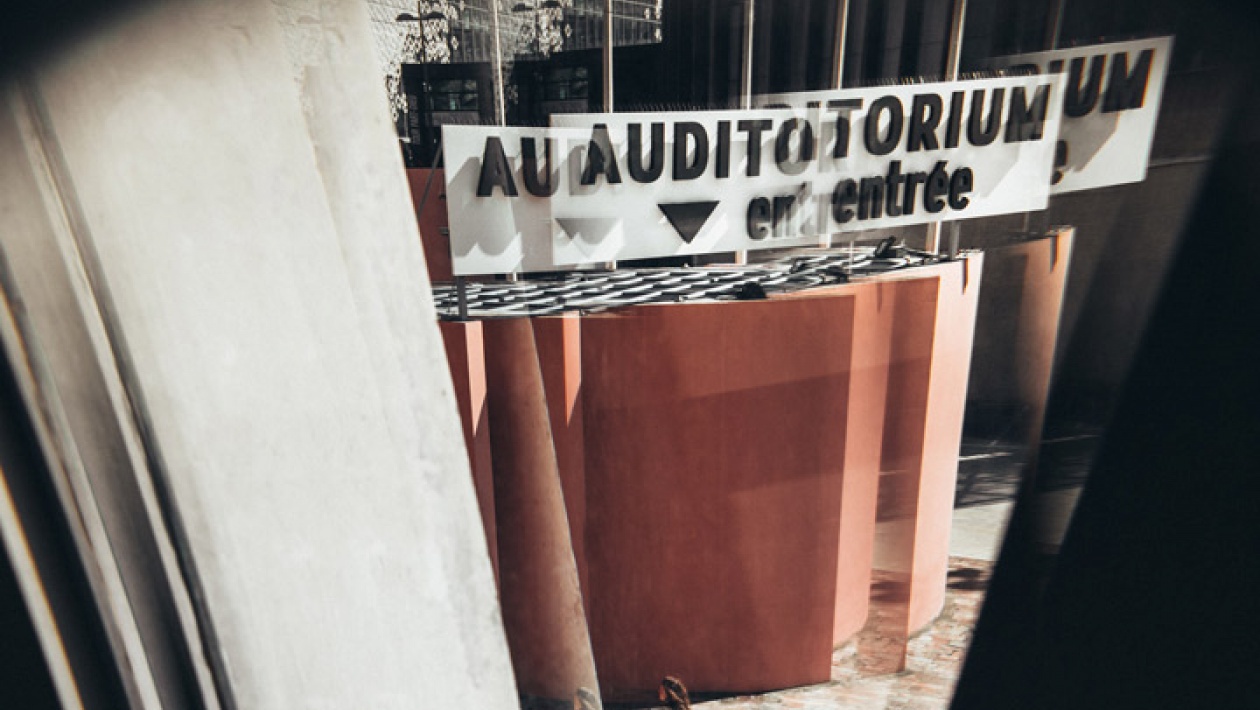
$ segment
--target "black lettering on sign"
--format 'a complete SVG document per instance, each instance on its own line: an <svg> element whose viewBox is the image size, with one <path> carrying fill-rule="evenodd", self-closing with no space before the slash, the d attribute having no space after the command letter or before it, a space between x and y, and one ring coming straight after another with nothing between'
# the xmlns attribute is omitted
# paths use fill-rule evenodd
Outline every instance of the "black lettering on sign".
<svg viewBox="0 0 1260 710"><path fill-rule="evenodd" d="M627 166L631 178L640 183L651 183L658 179L663 171L664 164L665 124L660 122L653 122L650 127L651 133L647 168L643 165L642 142L642 125L638 123L630 123L627 128L627 137L628 147Z"/></svg>
<svg viewBox="0 0 1260 710"><path fill-rule="evenodd" d="M882 212L884 190L883 192L884 181L881 177L861 178L859 189L858 218L862 220L882 217Z"/></svg>
<svg viewBox="0 0 1260 710"><path fill-rule="evenodd" d="M851 179L845 179L838 183L832 195L832 216L835 221L842 224L851 221L855 215L853 207L858 201L857 183Z"/></svg>
<svg viewBox="0 0 1260 710"><path fill-rule="evenodd" d="M484 148L480 174L476 194L480 197L491 197L494 186L499 186L505 196L517 196L518 192L512 176L512 172L504 151L500 137L495 136L488 136Z"/></svg>
<svg viewBox="0 0 1260 710"><path fill-rule="evenodd" d="M1131 72L1128 69L1128 60L1126 52L1113 55L1106 93L1103 102L1102 112L1107 113L1140 108L1143 106L1154 53L1154 49L1146 49L1141 52L1136 64Z"/></svg>
<svg viewBox="0 0 1260 710"><path fill-rule="evenodd" d="M907 151L912 152L920 150L937 150L939 146L935 131L942 117L943 103L940 97L934 94L914 95L911 112L911 118L907 133Z"/></svg>
<svg viewBox="0 0 1260 710"><path fill-rule="evenodd" d="M900 173L901 161L893 160L890 164L885 180L886 200L886 214L891 217L900 216L902 212L900 204L900 187L907 179Z"/></svg>
<svg viewBox="0 0 1260 710"><path fill-rule="evenodd" d="M764 197L758 197L750 201L746 216L746 227L749 238L755 240L761 240L770 236L772 227L771 206L770 200Z"/></svg>
<svg viewBox="0 0 1260 710"><path fill-rule="evenodd" d="M744 132L748 135L747 154L748 159L746 173L747 177L757 177L760 173L761 149L761 132L770 130L772 126L772 121L768 119L760 120L739 120L736 125L737 130Z"/></svg>
<svg viewBox="0 0 1260 710"><path fill-rule="evenodd" d="M558 170L553 172L552 153L552 140L544 139L545 165L541 173L546 177L540 178L537 162L536 140L532 137L523 137L521 141L522 174L526 189L531 195L538 197L547 197L553 195L558 187Z"/></svg>
<svg viewBox="0 0 1260 710"><path fill-rule="evenodd" d="M828 108L838 110L835 124L836 140L832 154L832 158L844 158L848 155L851 131L850 111L861 108L865 102L861 99L836 99L827 101Z"/></svg>
<svg viewBox="0 0 1260 710"><path fill-rule="evenodd" d="M606 124L595 124L592 130L592 135L587 148L585 165L580 179L581 185L591 185L595 184L599 175L604 174L609 184L617 184L621 183L620 173L612 147L611 141Z"/></svg>
<svg viewBox="0 0 1260 710"><path fill-rule="evenodd" d="M806 169L814 154L814 136L812 127L808 121L798 118L794 118L784 122L780 127L775 144L775 158L777 166L783 174L792 176L801 174ZM800 135L799 155L797 160L792 160L790 154L790 146L792 134L799 131Z"/></svg>
<svg viewBox="0 0 1260 710"><path fill-rule="evenodd" d="M715 155L715 176L718 178L725 178L729 177L730 160L731 126L730 121L723 120L718 122L717 126L718 130L718 140Z"/></svg>
<svg viewBox="0 0 1260 710"><path fill-rule="evenodd" d="M1014 87L1011 94L1010 108L1004 141L1008 143L1035 140L1040 140L1043 136L1049 98L1050 84L1044 84L1036 87L1031 106L1027 105L1025 87Z"/></svg>
<svg viewBox="0 0 1260 710"><path fill-rule="evenodd" d="M955 171L950 180L949 196L948 201L952 210L963 210L969 203L969 198L963 196L973 190L973 172L970 168L964 167Z"/></svg>
<svg viewBox="0 0 1260 710"><path fill-rule="evenodd" d="M701 124L694 122L677 122L674 129L673 166L673 179L678 180L688 180L701 176L707 167L709 147L707 133ZM689 139L694 141L695 145L694 153L688 162L688 147Z"/></svg>
<svg viewBox="0 0 1260 710"><path fill-rule="evenodd" d="M945 206L945 200L941 198L948 193L949 185L949 175L945 169L946 161L938 161L927 177L924 187L923 203L927 212L934 214L942 211Z"/></svg>
<svg viewBox="0 0 1260 710"><path fill-rule="evenodd" d="M873 102L865 118L864 140L867 151L873 155L882 156L892 152L900 140L904 121L904 113L902 104L896 96L884 96ZM888 113L888 124L886 134L881 138L880 133L881 114Z"/></svg>
<svg viewBox="0 0 1260 710"><path fill-rule="evenodd" d="M945 148L956 148L959 144L963 114L963 106L965 98L965 92L960 91L956 91L951 94L950 112L946 131Z"/></svg>
<svg viewBox="0 0 1260 710"><path fill-rule="evenodd" d="M778 195L773 198L773 210L774 236L781 238L790 236L791 217L796 200L796 195Z"/></svg>
<svg viewBox="0 0 1260 710"><path fill-rule="evenodd" d="M922 185L926 182L928 174L924 172L911 172L906 177L905 193L903 203L903 213L907 215L913 214L915 210L915 204L918 186Z"/></svg>
<svg viewBox="0 0 1260 710"><path fill-rule="evenodd" d="M1081 84L1086 57L1075 57L1070 62L1065 96L1064 111L1065 116L1074 118L1086 115L1094 109L1100 93L1105 55L1096 55L1090 59L1089 78L1083 88Z"/></svg>
<svg viewBox="0 0 1260 710"><path fill-rule="evenodd" d="M983 115L986 95L986 91L982 89L974 90L967 132L968 141L975 146L986 146L993 142L997 135L1001 122L1001 117L1005 92L1004 88L998 88L993 91L992 105L986 122Z"/></svg>

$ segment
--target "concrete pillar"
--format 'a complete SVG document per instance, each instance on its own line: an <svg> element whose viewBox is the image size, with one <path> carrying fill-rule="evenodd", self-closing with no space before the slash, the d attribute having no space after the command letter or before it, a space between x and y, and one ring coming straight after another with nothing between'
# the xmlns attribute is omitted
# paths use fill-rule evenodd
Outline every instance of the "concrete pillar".
<svg viewBox="0 0 1260 710"><path fill-rule="evenodd" d="M518 687L523 698L570 702L579 687L598 688L555 452L538 354L530 318L512 318L484 321L489 414L490 418L498 540L501 604Z"/></svg>

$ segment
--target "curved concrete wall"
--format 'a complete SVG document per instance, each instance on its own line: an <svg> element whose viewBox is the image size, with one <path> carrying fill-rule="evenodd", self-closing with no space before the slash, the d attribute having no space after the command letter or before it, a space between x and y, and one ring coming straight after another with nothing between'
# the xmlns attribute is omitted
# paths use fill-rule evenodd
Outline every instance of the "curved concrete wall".
<svg viewBox="0 0 1260 710"><path fill-rule="evenodd" d="M904 639L936 617L944 597L954 481L981 258L968 259L760 301L640 306L604 314L531 318L548 410L549 439L536 444L556 461L563 496L550 516L568 518L569 540L553 534L545 544L572 547L600 685L609 700L647 700L664 674L682 676L694 691L758 691L830 680L831 651L866 624L881 471L900 482L896 508L908 511L906 532L886 554L902 560L905 605L894 633ZM524 476L526 458L503 462L504 448L493 449L495 476ZM443 323L449 341L493 322ZM487 347L486 360L534 361L506 347ZM493 522L501 544L515 534L501 511ZM562 551L536 548L531 555L540 566ZM552 625L552 640L570 638L566 621ZM546 645L514 644L514 653L541 653Z"/></svg>

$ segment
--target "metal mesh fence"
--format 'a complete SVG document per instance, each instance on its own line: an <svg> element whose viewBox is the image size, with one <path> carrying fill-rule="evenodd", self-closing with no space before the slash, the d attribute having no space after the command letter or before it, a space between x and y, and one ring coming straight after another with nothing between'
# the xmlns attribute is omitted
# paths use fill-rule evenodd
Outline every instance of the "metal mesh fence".
<svg viewBox="0 0 1260 710"><path fill-rule="evenodd" d="M854 278L934 263L942 257L901 247L892 248L860 247L790 256L758 264L665 268L621 268L614 271L568 273L515 282L470 282L465 285L469 318L551 315L567 312L594 312L639 304L759 299L773 293L790 292L846 282ZM458 294L454 284L436 284L433 292L439 316L444 319L459 318Z"/></svg>

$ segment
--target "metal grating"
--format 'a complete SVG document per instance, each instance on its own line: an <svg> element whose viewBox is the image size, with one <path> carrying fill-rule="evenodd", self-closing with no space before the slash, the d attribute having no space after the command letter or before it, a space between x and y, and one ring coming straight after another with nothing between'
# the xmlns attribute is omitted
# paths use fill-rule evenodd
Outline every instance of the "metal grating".
<svg viewBox="0 0 1260 710"><path fill-rule="evenodd" d="M568 312L594 312L639 304L760 299L771 293L791 292L846 282L852 277L860 277L939 262L940 256L899 247L876 258L876 247L863 247L789 257L749 266L728 265L699 267L624 269L608 272L575 272L518 282L468 282L465 288L470 319L550 315ZM435 284L433 294L440 318L450 320L458 318L458 298L455 284Z"/></svg>

